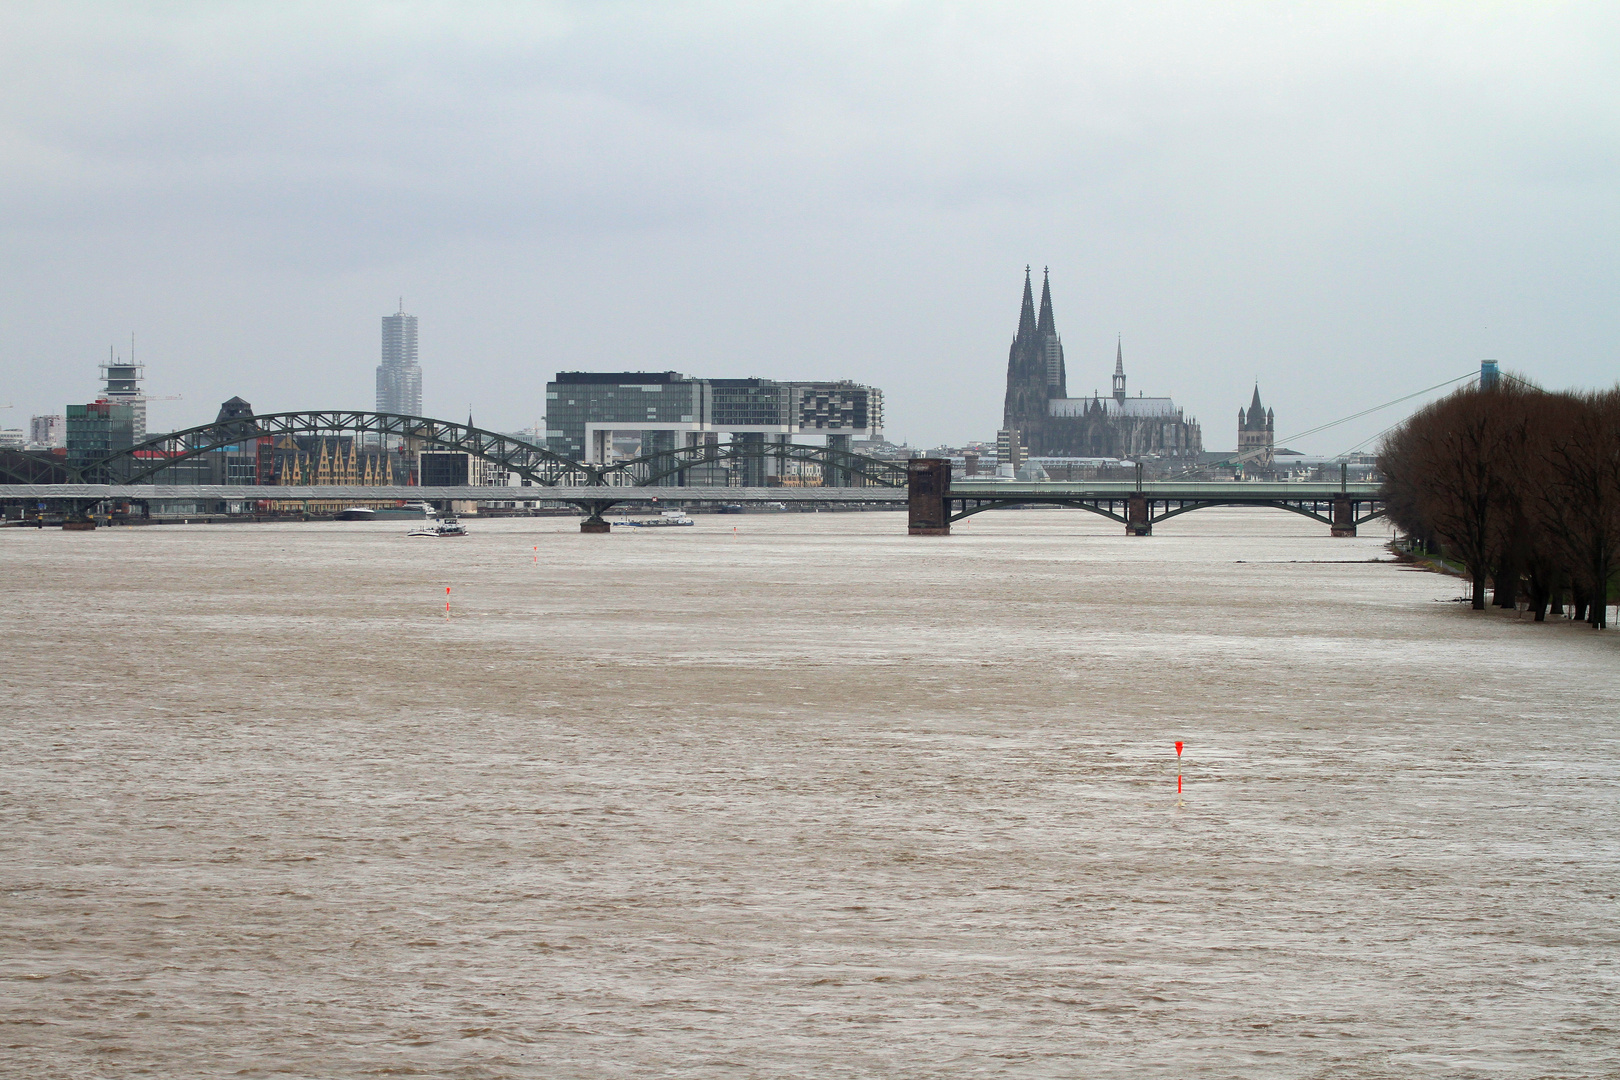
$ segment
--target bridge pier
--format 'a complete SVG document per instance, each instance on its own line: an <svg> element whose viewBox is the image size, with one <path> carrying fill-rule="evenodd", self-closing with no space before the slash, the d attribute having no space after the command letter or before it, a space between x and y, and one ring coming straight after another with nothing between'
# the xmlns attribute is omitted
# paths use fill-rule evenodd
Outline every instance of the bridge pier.
<svg viewBox="0 0 1620 1080"><path fill-rule="evenodd" d="M92 512L98 501L70 500L64 504L65 514L62 529L68 531L92 531L97 526Z"/></svg>
<svg viewBox="0 0 1620 1080"><path fill-rule="evenodd" d="M1354 537L1358 534L1355 522L1354 505L1348 497L1340 497L1335 499L1333 504L1331 533L1332 537Z"/></svg>
<svg viewBox="0 0 1620 1080"><path fill-rule="evenodd" d="M579 504L588 511L588 516L580 523L580 532L586 534L603 534L611 532L611 525L602 516L603 512L611 508L614 502L610 501L592 501Z"/></svg>
<svg viewBox="0 0 1620 1080"><path fill-rule="evenodd" d="M1152 536L1152 528L1148 500L1145 495L1138 493L1130 495L1127 501L1127 515L1126 534L1133 536Z"/></svg>
<svg viewBox="0 0 1620 1080"><path fill-rule="evenodd" d="M908 462L908 534L915 536L950 536L950 494L951 464L948 459L933 459L917 458Z"/></svg>

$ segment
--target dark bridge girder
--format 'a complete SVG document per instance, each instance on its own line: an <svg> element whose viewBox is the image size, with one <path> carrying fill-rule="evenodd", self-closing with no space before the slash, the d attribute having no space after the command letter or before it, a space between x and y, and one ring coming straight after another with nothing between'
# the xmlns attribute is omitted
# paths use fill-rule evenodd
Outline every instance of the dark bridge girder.
<svg viewBox="0 0 1620 1080"><path fill-rule="evenodd" d="M1367 499L1346 500L1352 508L1347 517L1338 513L1338 500L1307 499L1296 501L1272 500L1142 499L1146 515L1139 520L1128 517L1131 500L1124 498L1075 499L1058 497L1012 501L953 496L947 502L961 504L963 509L950 515L949 520L953 523L993 509L1008 509L1033 506L1060 506L1081 509L1128 526L1146 526L1135 530L1141 535L1149 535L1154 524L1197 510L1223 506L1272 508L1291 512L1329 526L1336 535L1354 535L1354 528L1384 515L1382 507L1363 513L1358 509ZM1330 516L1317 510L1324 502L1328 503ZM1115 512L1114 506L1126 506L1126 514ZM1162 503L1166 509L1154 514L1154 506Z"/></svg>
<svg viewBox="0 0 1620 1080"><path fill-rule="evenodd" d="M152 479L164 470L207 453L261 437L377 435L381 438L414 440L420 447L464 452L493 463L541 487L571 486L604 488L604 499L561 499L580 507L589 515L581 530L602 533L610 528L601 515L619 503L644 499L647 495L628 493L676 477L681 481L691 469L717 463L756 460L793 461L820 465L823 482L841 486L905 486L904 466L824 446L734 441L675 448L608 465L578 462L521 439L459 423L423 417L348 410L315 410L263 414L207 424L154 437L73 470L60 466L66 474L54 479L88 483L138 483ZM19 482L43 482L22 475ZM607 496L611 490L627 494Z"/></svg>
<svg viewBox="0 0 1620 1080"><path fill-rule="evenodd" d="M1161 521L1212 507L1261 507L1291 512L1336 529L1344 529L1346 524L1316 509L1325 500L1309 499L1292 502L1284 500L1194 499L1144 499L1148 512L1144 522L1149 528ZM1013 500L993 499L988 500L953 495L949 501L962 503L962 510L951 515L951 521L960 521L988 510L1015 510L1020 507L1070 507L1083 510L1123 525L1131 525L1131 519L1113 509L1117 505L1129 505L1129 499L1067 499L1062 498ZM1365 513L1353 510L1348 524L1354 527L1384 516L1382 508ZM1165 510L1153 514L1153 506L1165 503ZM1352 504L1357 507L1368 500L1356 499Z"/></svg>
<svg viewBox="0 0 1620 1080"><path fill-rule="evenodd" d="M498 464L536 484L549 487L566 482L600 484L600 469L578 463L538 446L513 437L457 423L421 417L342 410L319 410L263 414L159 435L84 466L79 472L83 482L139 483L179 463L215 450L261 437L312 435L336 436L369 434L417 441L422 447L461 451Z"/></svg>
<svg viewBox="0 0 1620 1080"><path fill-rule="evenodd" d="M1143 482L1139 471L1135 483L1114 481L1050 482L1012 484L967 480L957 489L951 481L950 462L943 459L913 459L908 466L909 532L913 535L949 535L951 524L993 508L1043 505L1075 507L1123 524L1130 535L1150 536L1154 523L1196 510L1219 506L1255 506L1285 510L1328 525L1333 536L1354 536L1358 525L1383 515L1383 497L1378 484L1349 484L1342 471L1339 485L1277 482L1189 483L1180 480Z"/></svg>
<svg viewBox="0 0 1620 1080"><path fill-rule="evenodd" d="M265 414L198 426L157 436L93 462L79 470L78 480L135 484L185 460L263 436L308 435L376 435L416 441L424 446L464 452L497 464L539 485L647 486L705 464L752 459L814 463L879 486L904 487L905 469L894 463L824 446L730 442L675 448L612 464L581 463L513 436L439 419L348 410L317 410Z"/></svg>

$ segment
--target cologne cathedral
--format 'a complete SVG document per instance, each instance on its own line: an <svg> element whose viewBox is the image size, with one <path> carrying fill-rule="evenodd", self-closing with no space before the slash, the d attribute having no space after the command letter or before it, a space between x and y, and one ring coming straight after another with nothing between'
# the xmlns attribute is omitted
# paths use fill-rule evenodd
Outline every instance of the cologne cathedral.
<svg viewBox="0 0 1620 1080"><path fill-rule="evenodd" d="M1199 422L1184 416L1168 397L1128 397L1121 345L1117 345L1111 396L1068 397L1062 340L1056 331L1047 270L1038 316L1034 305L1030 275L1027 267L1019 325L1009 353L1003 428L1034 457L1125 458L1152 456L1181 458L1195 456L1203 450Z"/></svg>

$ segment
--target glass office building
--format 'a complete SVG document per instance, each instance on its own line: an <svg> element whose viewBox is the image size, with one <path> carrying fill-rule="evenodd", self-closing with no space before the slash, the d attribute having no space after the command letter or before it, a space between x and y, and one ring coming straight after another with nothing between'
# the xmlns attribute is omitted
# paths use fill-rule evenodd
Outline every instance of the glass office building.
<svg viewBox="0 0 1620 1080"><path fill-rule="evenodd" d="M765 379L698 379L667 370L663 372L559 372L547 386L546 448L562 456L593 463L608 462L673 448L717 441L720 435L755 436L782 442L818 442L847 447L850 439L879 436L882 426L882 390L850 382L782 382Z"/></svg>

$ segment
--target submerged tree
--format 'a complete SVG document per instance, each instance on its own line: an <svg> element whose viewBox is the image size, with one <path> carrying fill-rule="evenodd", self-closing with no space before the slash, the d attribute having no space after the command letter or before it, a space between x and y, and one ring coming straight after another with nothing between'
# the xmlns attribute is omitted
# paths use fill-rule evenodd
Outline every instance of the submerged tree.
<svg viewBox="0 0 1620 1080"><path fill-rule="evenodd" d="M1387 440L1379 462L1386 479L1385 492L1393 521L1408 531L1435 538L1462 562L1473 584L1472 607L1484 610L1486 583L1498 562L1515 503L1511 480L1515 460L1524 453L1527 427L1522 391L1500 387L1459 391L1420 410Z"/></svg>
<svg viewBox="0 0 1620 1080"><path fill-rule="evenodd" d="M1547 463L1546 481L1538 494L1541 521L1565 553L1570 575L1589 603L1591 626L1605 628L1611 583L1620 557L1620 388L1602 393L1572 397L1566 421L1548 434L1543 454Z"/></svg>
<svg viewBox="0 0 1620 1080"><path fill-rule="evenodd" d="M1597 394L1547 393L1517 378L1494 387L1459 391L1418 411L1386 439L1380 454L1387 513L1392 522L1409 535L1440 546L1461 561L1473 584L1473 608L1484 609L1487 578L1493 581L1498 604L1512 607L1526 588L1538 622L1550 608L1561 612L1564 590L1572 592L1577 619L1590 609L1592 626L1603 628L1614 575L1620 567L1620 389Z"/></svg>

